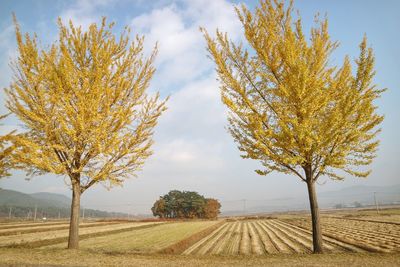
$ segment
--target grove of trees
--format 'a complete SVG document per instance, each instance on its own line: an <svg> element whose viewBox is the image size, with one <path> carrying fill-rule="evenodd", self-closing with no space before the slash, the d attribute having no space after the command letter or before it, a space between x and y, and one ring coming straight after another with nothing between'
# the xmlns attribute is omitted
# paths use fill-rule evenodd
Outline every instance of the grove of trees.
<svg viewBox="0 0 400 267"><path fill-rule="evenodd" d="M212 219L217 217L220 212L221 204L215 199L210 198L206 198L196 192L172 190L167 194L159 198L153 205L152 209L153 215L162 218L203 218Z"/></svg>
<svg viewBox="0 0 400 267"><path fill-rule="evenodd" d="M362 167L369 165L375 157L379 142L375 136L381 131L378 127L383 120L383 116L377 114L374 102L384 90L380 89L373 82L374 72L374 55L372 49L367 47L367 40L365 36L360 45L360 54L353 67L347 56L340 66L333 66L329 60L338 43L331 40L328 31L328 19L318 20L308 36L303 32L301 17L293 19L293 1L262 0L253 13L244 5L235 9L244 29L244 34L248 46L231 42L226 34L217 30L215 39L203 29L209 53L215 63L220 83L222 101L229 109L229 130L244 158L259 160L263 168L256 171L260 176L276 171L297 176L307 186L312 220L313 240L313 249L315 253L323 253L323 243L315 184L322 175L337 180L344 179L344 173L358 177L367 177L371 171Z"/></svg>

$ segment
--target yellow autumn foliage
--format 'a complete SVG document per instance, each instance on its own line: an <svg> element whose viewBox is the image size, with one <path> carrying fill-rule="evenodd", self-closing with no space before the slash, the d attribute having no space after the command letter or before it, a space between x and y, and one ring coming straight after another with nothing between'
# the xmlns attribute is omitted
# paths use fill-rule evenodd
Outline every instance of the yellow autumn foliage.
<svg viewBox="0 0 400 267"><path fill-rule="evenodd" d="M134 176L151 154L151 150L153 131L159 117L166 108L165 101L160 101L158 94L151 97L145 92L155 71L153 64L157 51L156 47L148 58L143 55L143 37L136 36L133 42L129 40L130 29L126 28L119 38L112 33L113 23L107 24L104 17L100 25L92 24L87 31L70 23L65 26L59 18L59 40L46 49L39 49L36 35L32 37L21 33L20 27L15 19L17 41L19 54L17 60L13 63L14 81L6 91L8 97L7 108L18 117L27 131L16 136L14 142L17 147L14 158L20 168L28 170L30 174L52 173L69 176L72 184L78 184L82 193L92 185L100 182L106 186L119 185L129 176Z"/></svg>
<svg viewBox="0 0 400 267"><path fill-rule="evenodd" d="M206 30L202 29L207 42L207 48L215 64L221 87L221 96L223 103L229 108L229 131L238 145L243 157L259 160L264 168L256 172L263 175L273 171L295 174L303 180L315 181L323 175L336 179L344 179L343 172L360 177L365 177L371 172L364 167L370 164L376 153L379 142L375 137L379 131L378 126L383 121L383 116L377 114L374 102L384 90L378 89L373 82L374 72L374 57L372 49L367 47L366 36L360 44L360 54L354 65L356 71L353 75L351 61L347 56L341 66L333 66L329 60L338 43L332 41L328 33L328 19L316 20L308 38L303 32L301 18L292 19L293 7L293 0L286 9L283 1L262 0L253 14L243 5L235 9L242 24L247 44L236 44L229 39L226 33L216 30L216 38L209 35Z"/></svg>
<svg viewBox="0 0 400 267"><path fill-rule="evenodd" d="M14 131L11 132L4 135L0 135L0 178L10 176L9 170L13 168L12 153L14 147L11 142L13 135ZM4 119L7 115L0 115L0 120Z"/></svg>

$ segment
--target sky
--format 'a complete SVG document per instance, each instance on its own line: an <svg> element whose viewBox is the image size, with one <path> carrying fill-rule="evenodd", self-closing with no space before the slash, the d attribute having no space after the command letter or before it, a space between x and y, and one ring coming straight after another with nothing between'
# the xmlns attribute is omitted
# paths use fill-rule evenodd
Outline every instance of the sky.
<svg viewBox="0 0 400 267"><path fill-rule="evenodd" d="M83 207L126 212L134 214L150 213L150 208L156 199L173 189L196 191L205 196L220 199L223 210L242 209L243 198L251 205L266 203L271 199L303 196L307 203L306 185L295 176L275 173L260 177L253 171L261 166L257 161L243 159L227 130L226 109L222 104L213 63L207 56L204 39L199 30L200 25L213 34L216 28L227 33L234 42L244 41L242 27L234 11L234 6L243 3L253 10L259 1L199 0L152 1L136 0L78 0L74 1L46 0L0 0L0 88L8 87L13 76L8 63L17 56L14 28L12 22L12 12L15 12L23 32L36 33L43 49L57 39L57 17L65 22L71 19L74 24L86 28L92 23L99 22L102 16L106 16L108 21L116 21L115 34L119 33L126 25L132 28L132 34L145 35L145 49L148 54L158 41L159 52L155 63L157 70L148 92L160 92L162 97L170 96L167 110L160 119L155 131L154 155L148 159L142 171L137 173L137 177L126 180L123 186L108 190L99 183L82 195ZM341 64L345 55L353 59L358 56L358 46L365 33L376 57L376 71L375 82L379 87L388 89L377 102L379 113L385 116L380 137L381 143L377 157L371 166L373 172L367 179L348 177L343 181L334 181L322 176L317 187L318 192L330 191L352 186L387 186L399 184L398 172L400 161L398 154L400 150L399 132L400 128L400 53L398 47L400 40L399 30L400 26L400 1L394 0L377 1L373 0L302 0L296 0L295 6L302 18L304 32L308 32L313 23L315 14L327 15L329 20L329 31L333 40L339 41L340 45L331 58L331 64ZM44 191L72 195L63 177L48 174L27 180L24 172L13 172L11 177L0 180L0 187L28 193ZM3 122L0 133L5 133L20 126L18 120L11 116ZM0 91L0 114L6 113L4 91Z"/></svg>

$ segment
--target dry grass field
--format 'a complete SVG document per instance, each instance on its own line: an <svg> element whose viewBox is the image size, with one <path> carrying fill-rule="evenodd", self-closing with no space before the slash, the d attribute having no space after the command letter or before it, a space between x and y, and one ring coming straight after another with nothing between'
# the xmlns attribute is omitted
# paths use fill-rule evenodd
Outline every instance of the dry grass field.
<svg viewBox="0 0 400 267"><path fill-rule="evenodd" d="M197 221L193 222L187 222L165 223L156 226L123 232L90 238L80 241L80 249L108 252L113 253L124 253L128 252L139 253L151 253L159 251L175 243L209 227L217 223L216 221ZM65 248L68 244L65 242L57 244L43 247L43 249L52 248Z"/></svg>
<svg viewBox="0 0 400 267"><path fill-rule="evenodd" d="M400 266L400 225L395 218L400 215L400 209L382 211L378 214L369 211L330 213L322 215L322 223L326 255L312 255L312 240L310 220L306 214L281 214L267 218L228 218L216 221L190 221L146 222L124 221L96 222L86 222L81 224L80 233L81 238L79 251L69 251L65 250L68 231L68 224L64 222L28 223L30 222L0 223L0 266L8 265L20 266L24 264L97 266L101 265L148 266L176 266L184 264L191 266L256 266L269 264L284 266L336 266L349 263L353 266Z"/></svg>
<svg viewBox="0 0 400 267"><path fill-rule="evenodd" d="M54 229L54 225L44 225L39 227L35 225L36 226L31 226L31 229L21 228L16 229L25 229L20 231L12 228L4 229L3 235L0 234L0 247L39 247L51 244L60 243L66 241L68 237L68 227L59 229ZM110 222L106 223L100 222L99 223L87 224L82 224L80 231L80 236L83 238L112 234L119 232L126 232L134 229L151 227L163 222ZM34 229L38 229L41 231L34 231ZM0 230L3 230L1 225Z"/></svg>

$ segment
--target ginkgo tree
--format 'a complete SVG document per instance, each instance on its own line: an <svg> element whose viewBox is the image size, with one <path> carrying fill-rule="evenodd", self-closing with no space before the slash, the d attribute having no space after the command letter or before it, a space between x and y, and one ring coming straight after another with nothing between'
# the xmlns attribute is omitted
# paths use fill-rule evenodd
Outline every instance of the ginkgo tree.
<svg viewBox="0 0 400 267"><path fill-rule="evenodd" d="M333 66L328 59L339 43L331 41L328 31L328 19L317 20L308 37L304 34L300 17L293 19L293 0L286 6L283 1L273 0L261 0L259 5L252 14L244 5L235 9L243 27L247 46L230 41L227 34L217 30L215 38L210 35L202 28L209 52L215 64L220 83L222 101L229 109L229 131L238 145L243 157L261 161L263 169L255 171L262 176L272 171L295 175L307 184L312 221L313 241L313 252L318 253L324 252L315 184L319 177L324 176L339 180L344 179L346 173L358 177L366 177L371 173L367 167L376 155L379 142L376 138L383 116L378 115L374 101L384 92L373 83L374 72L374 57L372 49L367 47L367 41L365 36L360 45L360 55L355 61L354 74L349 57L345 58L342 66Z"/></svg>
<svg viewBox="0 0 400 267"><path fill-rule="evenodd" d="M159 117L166 108L165 104L166 100L160 100L159 93L149 96L146 90L155 71L153 64L157 51L156 46L148 57L143 54L144 37L136 36L133 41L129 41L130 29L126 28L118 38L112 32L114 23L107 24L105 17L100 24L91 24L87 30L74 26L71 20L67 26L59 19L59 40L46 49L39 48L36 35L32 37L28 34L23 35L14 16L18 49L18 58L13 62L14 82L6 89L8 109L19 118L26 130L14 138L15 149L13 157L19 168L24 168L31 176L52 173L69 178L72 195L71 213L68 248L78 248L79 240L78 233L81 195L93 185L100 183L108 187L122 184L124 179L135 175L141 168L151 153L153 131Z"/></svg>

